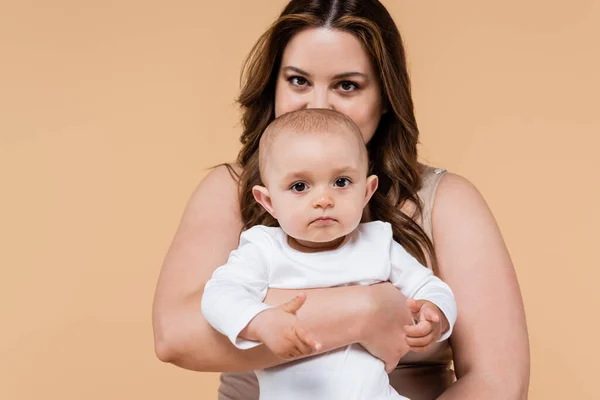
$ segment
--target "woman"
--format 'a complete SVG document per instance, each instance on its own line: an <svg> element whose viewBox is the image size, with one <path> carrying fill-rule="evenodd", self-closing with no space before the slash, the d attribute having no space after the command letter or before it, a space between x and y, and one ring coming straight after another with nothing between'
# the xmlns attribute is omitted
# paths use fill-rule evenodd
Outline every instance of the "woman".
<svg viewBox="0 0 600 400"><path fill-rule="evenodd" d="M392 223L395 239L453 288L460 314L450 341L408 354L402 335L409 318L402 295L388 283L370 286L307 290L308 300L299 314L322 341L325 350L359 342L374 355L390 363L399 360L398 368L389 376L397 392L414 400L445 399L526 399L529 379L529 350L523 306L515 272L493 216L477 190L464 178L417 163L418 131L414 115L403 46L399 32L386 9L378 1L292 0L272 27L259 39L245 66L245 79L239 100L243 109L242 147L236 165L213 169L193 193L161 271L154 306L155 349L160 360L197 371L246 371L272 366L282 362L262 346L246 352L235 350L228 340L210 327L199 312L203 288L216 267L224 263L230 251L236 247L241 230L257 224L274 224L252 199L250 188L259 182L257 152L259 138L267 124L278 115L302 108L333 108L348 115L358 125L368 145L373 174L379 175L380 186L364 217ZM224 373L219 399L258 399L256 381L252 373ZM270 290L266 300L269 304L282 304L298 294L293 291ZM450 367L453 359L456 377Z"/></svg>

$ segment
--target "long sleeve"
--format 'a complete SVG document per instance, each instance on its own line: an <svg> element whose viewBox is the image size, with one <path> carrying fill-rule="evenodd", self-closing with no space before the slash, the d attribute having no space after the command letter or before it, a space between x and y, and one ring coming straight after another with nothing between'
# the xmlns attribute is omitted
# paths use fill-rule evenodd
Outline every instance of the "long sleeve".
<svg viewBox="0 0 600 400"><path fill-rule="evenodd" d="M261 343L239 338L239 334L256 315L270 307L262 303L266 295L268 285L270 244L268 236L260 227L255 227L241 234L239 247L231 253L226 264L216 269L212 277L205 286L202 301L202 312L207 321L218 331L228 337L235 346L241 349L248 349L256 346Z"/></svg>
<svg viewBox="0 0 600 400"><path fill-rule="evenodd" d="M444 314L449 324L449 328L439 341L445 340L451 335L457 316L457 308L455 299L452 291L449 286L433 274L431 270L422 265L399 244L392 239L390 251L391 265L390 281L395 286L408 298L413 298L416 300L426 300L435 304Z"/></svg>

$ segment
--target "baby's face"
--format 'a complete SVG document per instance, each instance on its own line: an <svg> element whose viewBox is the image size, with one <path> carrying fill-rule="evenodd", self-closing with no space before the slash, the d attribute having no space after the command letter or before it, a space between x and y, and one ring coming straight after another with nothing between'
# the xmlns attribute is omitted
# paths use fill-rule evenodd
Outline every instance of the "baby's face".
<svg viewBox="0 0 600 400"><path fill-rule="evenodd" d="M367 160L362 160L359 146L350 135L332 134L284 134L275 138L270 147L263 175L271 199L272 213L287 234L300 242L325 243L335 240L353 231L360 222L364 208L370 198L367 188Z"/></svg>

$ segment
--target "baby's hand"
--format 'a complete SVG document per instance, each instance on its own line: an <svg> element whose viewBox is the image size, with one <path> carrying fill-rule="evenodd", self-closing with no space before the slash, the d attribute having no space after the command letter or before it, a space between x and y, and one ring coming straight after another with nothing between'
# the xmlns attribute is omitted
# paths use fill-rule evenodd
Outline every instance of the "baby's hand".
<svg viewBox="0 0 600 400"><path fill-rule="evenodd" d="M405 326L406 339L411 351L418 352L423 352L429 350L433 344L437 342L445 331L449 328L449 324L445 316L437 306L431 302L424 300L407 299L407 304L413 315L416 324L411 326Z"/></svg>
<svg viewBox="0 0 600 400"><path fill-rule="evenodd" d="M296 313L302 306L306 299L306 295L302 294L292 300L284 304L274 308L268 309L260 313L252 320L248 326L249 330L252 330L257 339L265 344L274 354L283 359L288 360L308 356L320 350L322 346L308 329L301 326L302 322L297 318Z"/></svg>

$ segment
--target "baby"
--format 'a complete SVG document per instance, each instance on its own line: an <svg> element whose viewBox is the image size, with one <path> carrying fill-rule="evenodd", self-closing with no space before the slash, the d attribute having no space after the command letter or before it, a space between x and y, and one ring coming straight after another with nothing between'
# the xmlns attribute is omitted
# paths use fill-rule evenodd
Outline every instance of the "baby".
<svg viewBox="0 0 600 400"><path fill-rule="evenodd" d="M368 153L358 127L346 115L330 110L313 109L297 111L280 116L269 125L262 136L259 149L261 179L264 185L253 187L253 194L257 202L278 221L280 227L255 226L242 233L239 247L231 253L227 263L217 269L205 287L202 302L202 311L207 321L241 350L263 344L281 358L294 360L280 366L257 371L261 400L405 399L390 386L384 363L357 344L319 354L322 346L314 334L302 327L293 310L262 304L268 288L293 289L323 288L344 285L367 285L389 280L407 297L416 316L415 326L407 327L407 336L414 338L425 324L436 327L423 340L440 341L449 338L457 315L456 304L450 288L394 241L390 223L379 221L360 223L364 209L377 188L378 179L375 175L368 176Z"/></svg>

